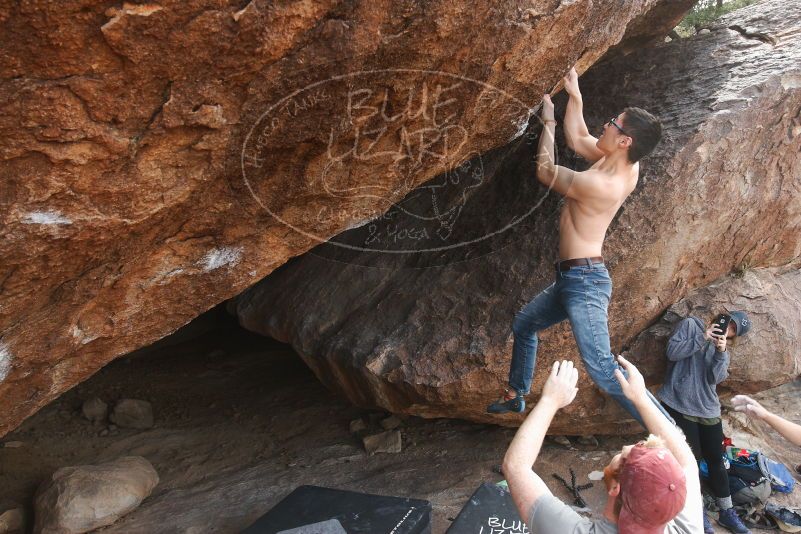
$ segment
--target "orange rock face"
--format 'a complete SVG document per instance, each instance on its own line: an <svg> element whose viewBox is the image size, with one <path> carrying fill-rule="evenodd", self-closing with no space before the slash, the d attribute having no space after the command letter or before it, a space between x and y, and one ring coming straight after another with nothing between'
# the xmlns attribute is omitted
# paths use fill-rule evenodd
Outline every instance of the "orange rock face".
<svg viewBox="0 0 801 534"><path fill-rule="evenodd" d="M798 269L801 259L801 47L795 37L801 29L801 17L783 1L765 2L728 15L710 32L676 42L663 43L599 64L581 78L586 116L592 131L627 106L640 106L657 114L663 121L664 137L656 152L642 162L641 181L610 228L604 251L615 284L609 314L613 351L628 349L652 386L663 380L663 335L639 334L655 322L669 306L688 296L676 309L713 314L720 305L737 306L755 312L755 330L732 365L730 383L743 390L761 389L791 380L799 367L797 336L801 319L788 311L798 299ZM515 425L520 416L490 417L483 410L506 382L512 346L511 322L516 311L552 281L556 253L559 200L535 183L533 157L539 129L535 124L525 137L471 161L469 170L448 184L442 176L417 189L383 217L348 232L288 264L236 299L242 325L291 343L325 384L357 404L428 417L456 417ZM624 412L582 373L579 396L550 427L557 434L615 433L638 429ZM568 324L543 331L533 392L541 389L549 365L558 358L580 359ZM425 249L409 236L424 229L437 233L435 212L451 216L438 225L449 232L444 246ZM729 272L783 268L787 273L769 283L726 282ZM787 346L778 351L759 351L783 338L778 320L788 334ZM570 166L582 164L564 151L560 160ZM712 290L712 283L724 283L725 291ZM396 248L417 253L396 255ZM708 292L690 293L708 285ZM765 296L750 303L761 290Z"/></svg>
<svg viewBox="0 0 801 534"><path fill-rule="evenodd" d="M168 334L202 312L237 293L316 244L381 214L415 187L519 135L540 99L575 62L583 70L621 40L630 22L641 21L666 0L534 1L525 9L512 2L433 3L356 1L228 2L210 0L137 3L68 0L60 2L0 6L0 198L4 228L0 237L0 436L44 404L119 356ZM671 18L687 7L673 2Z"/></svg>

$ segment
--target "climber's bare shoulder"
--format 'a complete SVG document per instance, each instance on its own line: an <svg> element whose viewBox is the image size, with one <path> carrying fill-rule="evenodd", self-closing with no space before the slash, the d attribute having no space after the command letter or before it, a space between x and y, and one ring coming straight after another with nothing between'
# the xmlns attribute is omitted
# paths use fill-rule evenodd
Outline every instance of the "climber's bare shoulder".
<svg viewBox="0 0 801 534"><path fill-rule="evenodd" d="M627 165L603 166L604 158L602 158L586 171L575 171L564 169L566 176L563 182L564 186L560 192L569 199L584 203L588 203L605 211L612 205L621 204L636 186L639 172L639 164Z"/></svg>

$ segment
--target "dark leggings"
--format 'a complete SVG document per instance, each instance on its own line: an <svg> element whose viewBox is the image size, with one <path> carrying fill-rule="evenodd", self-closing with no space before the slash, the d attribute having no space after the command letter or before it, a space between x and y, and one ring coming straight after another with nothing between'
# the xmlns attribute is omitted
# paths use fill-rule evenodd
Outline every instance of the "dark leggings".
<svg viewBox="0 0 801 534"><path fill-rule="evenodd" d="M699 461L703 458L707 463L709 474L708 484L715 497L720 498L730 497L730 492L727 472L723 464L722 455L722 443L723 437L722 424L718 423L714 425L704 425L685 419L682 414L663 403L663 405L674 419L677 425L684 433L695 457Z"/></svg>

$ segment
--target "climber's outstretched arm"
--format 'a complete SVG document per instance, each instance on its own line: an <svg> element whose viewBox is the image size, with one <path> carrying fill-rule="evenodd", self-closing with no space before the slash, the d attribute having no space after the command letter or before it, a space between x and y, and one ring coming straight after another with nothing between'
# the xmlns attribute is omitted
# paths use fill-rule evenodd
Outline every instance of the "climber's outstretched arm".
<svg viewBox="0 0 801 534"><path fill-rule="evenodd" d="M578 76L574 68L572 68L564 79L564 86L569 98L565 115L564 128L565 136L568 146L583 158L591 162L596 162L605 155L596 145L599 140L590 134L583 117L583 102L578 83Z"/></svg>

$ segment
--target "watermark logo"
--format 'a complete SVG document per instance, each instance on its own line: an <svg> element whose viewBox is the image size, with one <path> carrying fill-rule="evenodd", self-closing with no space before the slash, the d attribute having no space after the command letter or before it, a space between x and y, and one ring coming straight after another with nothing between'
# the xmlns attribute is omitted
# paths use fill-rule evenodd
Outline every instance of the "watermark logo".
<svg viewBox="0 0 801 534"><path fill-rule="evenodd" d="M498 158L490 162L479 151L521 138L535 109L503 90L474 79L445 72L410 69L387 69L354 72L303 85L267 108L249 130L241 151L241 169L246 187L258 204L286 227L316 241L358 253L416 254L452 250L484 241L515 226L537 208L542 198L523 207L487 215L481 196L488 190L499 187ZM536 188L535 168L532 163L530 180L520 186L530 191Z"/></svg>

